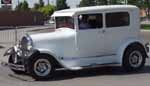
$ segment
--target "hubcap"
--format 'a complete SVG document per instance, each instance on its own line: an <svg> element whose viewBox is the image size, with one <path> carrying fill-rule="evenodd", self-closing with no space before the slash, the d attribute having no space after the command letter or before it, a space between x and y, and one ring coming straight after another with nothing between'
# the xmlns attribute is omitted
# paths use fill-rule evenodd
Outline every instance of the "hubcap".
<svg viewBox="0 0 150 86"><path fill-rule="evenodd" d="M39 76L47 76L51 71L51 63L46 59L39 59L35 62L34 67L34 72Z"/></svg>
<svg viewBox="0 0 150 86"><path fill-rule="evenodd" d="M129 62L131 66L136 68L140 66L142 63L143 58L141 53L138 51L134 51L130 54L129 58Z"/></svg>

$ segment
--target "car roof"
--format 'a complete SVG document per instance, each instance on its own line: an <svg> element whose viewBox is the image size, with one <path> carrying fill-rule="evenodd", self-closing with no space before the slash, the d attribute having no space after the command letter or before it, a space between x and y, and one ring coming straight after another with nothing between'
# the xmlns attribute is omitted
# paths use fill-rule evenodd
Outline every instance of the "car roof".
<svg viewBox="0 0 150 86"><path fill-rule="evenodd" d="M76 8L68 9L57 11L52 15L55 16L60 16L61 13L67 15L65 16L69 15L80 14L81 13L93 11L107 10L117 10L115 9L122 10L126 9L129 10L134 9L138 9L136 6L132 5L103 5L101 6L97 6L83 7Z"/></svg>

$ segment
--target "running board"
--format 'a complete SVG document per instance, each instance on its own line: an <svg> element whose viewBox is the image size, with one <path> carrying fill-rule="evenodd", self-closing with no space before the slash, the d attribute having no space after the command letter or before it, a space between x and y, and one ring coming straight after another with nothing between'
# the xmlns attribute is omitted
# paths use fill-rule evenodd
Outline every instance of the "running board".
<svg viewBox="0 0 150 86"><path fill-rule="evenodd" d="M100 67L113 66L121 66L121 64L115 63L111 63L109 64L93 64L85 66L77 67L70 67L67 69L72 70L79 70L83 69L96 68Z"/></svg>

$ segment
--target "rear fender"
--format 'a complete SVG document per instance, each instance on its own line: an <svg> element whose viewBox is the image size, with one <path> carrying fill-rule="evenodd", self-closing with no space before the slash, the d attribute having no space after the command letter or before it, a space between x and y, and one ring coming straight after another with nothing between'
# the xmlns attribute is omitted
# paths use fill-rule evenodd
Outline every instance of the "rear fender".
<svg viewBox="0 0 150 86"><path fill-rule="evenodd" d="M118 50L117 54L118 56L117 55L118 61L116 62L120 62L118 63L122 64L123 56L125 51L129 45L134 43L138 43L142 45L143 45L143 42L140 40L130 40L126 42L127 43L122 44Z"/></svg>

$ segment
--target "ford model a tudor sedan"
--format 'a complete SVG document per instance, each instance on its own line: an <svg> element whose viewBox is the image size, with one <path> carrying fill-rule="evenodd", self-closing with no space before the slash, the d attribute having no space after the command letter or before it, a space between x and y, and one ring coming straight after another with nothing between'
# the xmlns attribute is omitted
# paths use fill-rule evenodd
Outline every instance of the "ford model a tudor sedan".
<svg viewBox="0 0 150 86"><path fill-rule="evenodd" d="M5 56L9 54L9 59L8 63L2 63L9 67L14 72L18 74L26 72L36 79L46 79L52 77L55 70L59 68L64 68L70 70L80 70L80 69L96 67L107 65L119 65L123 67L127 71L136 71L140 69L144 66L147 57L147 49L142 38L140 34L140 23L139 10L137 7L129 5L114 5L110 6L103 6L85 7L81 8L69 9L57 11L52 15L55 21L55 31L51 32L29 35L25 35L21 40L19 44L13 47L6 51Z"/></svg>

